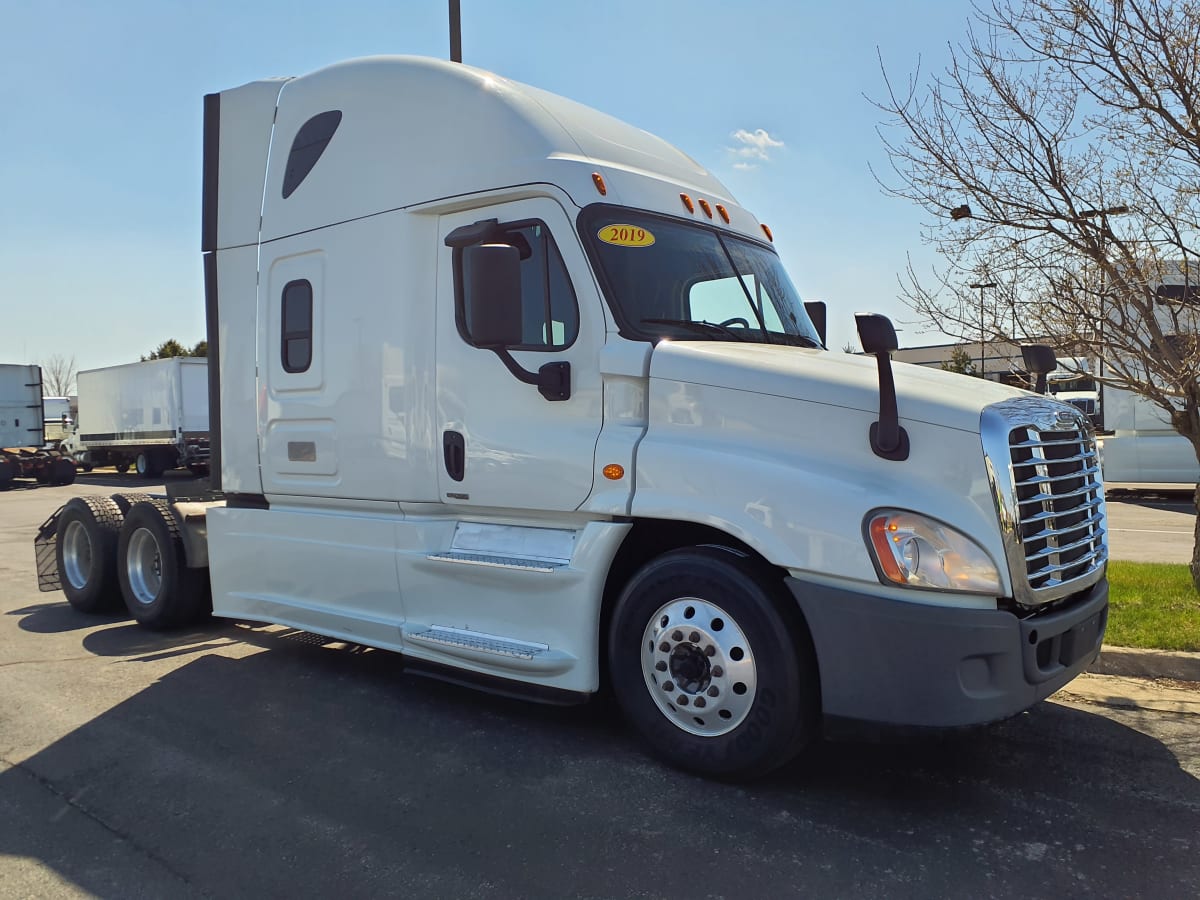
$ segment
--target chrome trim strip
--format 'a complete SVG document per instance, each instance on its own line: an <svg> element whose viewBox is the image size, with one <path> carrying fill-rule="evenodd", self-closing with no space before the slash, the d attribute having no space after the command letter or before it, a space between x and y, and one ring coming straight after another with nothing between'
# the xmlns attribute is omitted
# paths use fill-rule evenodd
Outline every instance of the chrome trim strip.
<svg viewBox="0 0 1200 900"><path fill-rule="evenodd" d="M1087 589L1103 578L1108 555L1106 513L1103 489L1091 423L1079 409L1046 397L1026 396L987 406L981 413L980 430L986 469L992 486L1015 601L1023 607L1037 607ZM1013 450L1037 454L1046 448L1082 445L1087 452L1062 460L1050 458L1013 462ZM1082 514L1088 519L1060 529L1039 529L1039 534L1023 539L1022 525ZM1086 463L1091 458L1096 462L1064 477L1044 474L1019 479L1018 472L1060 464ZM1025 543L1075 537L1080 529L1093 528L1086 539L1074 539L1070 545L1041 547L1027 558ZM1010 444L1012 432L1025 427L1047 435L1047 441L1023 438ZM1052 557L1094 544L1094 551L1063 564ZM1045 508L1049 504L1092 495L1096 496L1067 511ZM1083 479L1086 483L1081 487L1061 493L1052 492L1055 484ZM1065 581L1054 578L1057 573L1085 567L1083 574ZM1018 486L1039 489L1035 496L1019 500ZM1063 431L1078 432L1079 439L1065 440L1060 436ZM1049 564L1031 573L1028 562ZM1030 515L1026 519L1021 516L1022 508Z"/></svg>

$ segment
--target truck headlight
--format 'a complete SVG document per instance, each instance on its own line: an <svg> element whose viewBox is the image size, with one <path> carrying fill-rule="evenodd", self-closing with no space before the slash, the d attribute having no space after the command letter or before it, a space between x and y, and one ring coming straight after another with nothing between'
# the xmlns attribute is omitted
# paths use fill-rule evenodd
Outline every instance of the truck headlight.
<svg viewBox="0 0 1200 900"><path fill-rule="evenodd" d="M883 578L902 586L998 596L1002 590L998 569L984 549L962 533L934 519L904 510L883 509L867 514L864 531L878 570Z"/></svg>

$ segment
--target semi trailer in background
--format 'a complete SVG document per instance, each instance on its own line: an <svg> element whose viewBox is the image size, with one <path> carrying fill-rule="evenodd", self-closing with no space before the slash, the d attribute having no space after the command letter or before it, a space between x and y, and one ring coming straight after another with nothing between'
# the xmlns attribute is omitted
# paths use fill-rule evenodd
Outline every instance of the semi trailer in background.
<svg viewBox="0 0 1200 900"><path fill-rule="evenodd" d="M132 467L144 478L157 478L167 469L188 468L196 475L207 473L209 461L209 414L207 361L202 357L173 357L78 372L78 421L72 433L65 438L61 447L85 470L100 466L114 466L122 473Z"/></svg>
<svg viewBox="0 0 1200 900"><path fill-rule="evenodd" d="M47 448L44 418L41 369L35 365L0 364L0 489L11 487L16 479L33 479L42 484L70 484L75 480L76 468L71 460L56 450Z"/></svg>

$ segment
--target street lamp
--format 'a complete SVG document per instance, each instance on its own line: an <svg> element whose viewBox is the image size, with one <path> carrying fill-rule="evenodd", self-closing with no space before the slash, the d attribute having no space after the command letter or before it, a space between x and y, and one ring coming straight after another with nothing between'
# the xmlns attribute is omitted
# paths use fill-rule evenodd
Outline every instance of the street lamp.
<svg viewBox="0 0 1200 900"><path fill-rule="evenodd" d="M972 289L978 289L980 293L980 376L986 378L985 367L985 320L984 289L995 289L998 285L992 281L985 283L972 283L968 286Z"/></svg>
<svg viewBox="0 0 1200 900"><path fill-rule="evenodd" d="M1106 289L1105 284L1105 272L1102 261L1100 275L1100 286L1099 309L1100 314L1099 331L1099 339L1097 348L1098 378L1096 382L1100 421L1100 429L1104 427L1105 406L1104 399L1104 387L1105 333L1107 312L1105 308ZM1103 208L1081 210L1078 215L1082 219L1101 218L1101 255L1103 260L1107 258L1108 217L1130 213L1130 207L1122 204Z"/></svg>

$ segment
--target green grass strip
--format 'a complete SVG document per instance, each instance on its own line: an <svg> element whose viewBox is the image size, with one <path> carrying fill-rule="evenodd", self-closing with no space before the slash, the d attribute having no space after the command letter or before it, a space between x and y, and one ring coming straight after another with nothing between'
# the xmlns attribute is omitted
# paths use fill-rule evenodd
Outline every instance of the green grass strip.
<svg viewBox="0 0 1200 900"><path fill-rule="evenodd" d="M1200 651L1200 598L1193 585L1188 567L1184 565L1111 561L1108 568L1110 591L1110 610L1105 644L1151 649L1187 651Z"/></svg>

